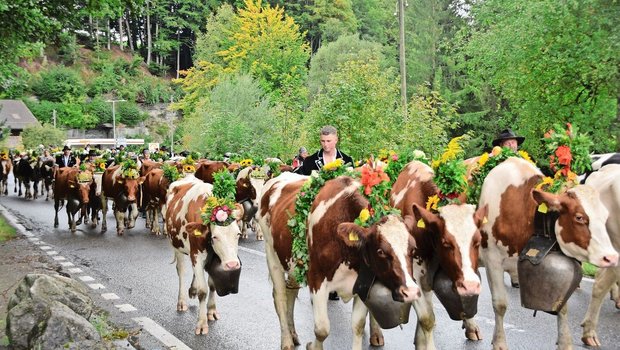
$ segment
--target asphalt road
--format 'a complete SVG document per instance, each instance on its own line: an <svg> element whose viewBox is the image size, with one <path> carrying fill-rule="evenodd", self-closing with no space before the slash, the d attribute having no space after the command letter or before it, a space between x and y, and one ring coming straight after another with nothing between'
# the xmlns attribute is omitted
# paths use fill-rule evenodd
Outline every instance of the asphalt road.
<svg viewBox="0 0 620 350"><path fill-rule="evenodd" d="M95 301L101 306L120 309L129 322L146 321L150 332L165 341L157 348L166 349L177 339L176 348L235 350L279 349L280 339L279 325L271 297L271 285L264 255L264 243L255 240L253 236L240 242L239 256L243 264L238 294L216 299L221 319L210 323L209 335L194 336L194 327L197 320L197 300L190 300L190 310L184 313L176 312L178 284L172 249L166 237L150 235L144 227L144 219L138 219L137 228L126 231L124 236L115 235L115 218L108 212L108 231L102 235L99 228L94 229L82 224L74 235L68 229L65 210L59 213L60 227L53 229L53 202L45 202L42 198L34 201L16 197L11 181L8 197L0 197L0 203L14 214L46 248L53 258L64 257L59 262L68 262L64 268L75 278L90 284L104 286L95 293L109 297L112 292L119 299L107 300L102 297ZM510 349L554 349L557 334L555 316L540 312L533 318L533 311L521 308L518 289L508 287L509 309L505 318L505 328ZM452 321L435 298L434 302L436 317L435 343L438 349L490 349L494 320L489 289L484 277L476 318L485 339L477 342L466 341L460 322ZM351 344L350 315L352 303L330 301L331 333L325 344L325 349L348 349ZM603 303L598 333L604 349L620 349L620 313L609 300ZM581 322L589 301L592 283L585 280L569 300L569 316L575 349L586 348L581 343ZM307 289L302 289L295 310L296 325L303 345L313 339L312 311ZM412 349L416 316L412 311L408 325L385 331L385 350ZM364 348L370 348L367 331L364 340ZM192 280L187 259L188 272L186 280L188 284ZM166 331L157 330L157 325ZM508 275L505 282L509 287Z"/></svg>

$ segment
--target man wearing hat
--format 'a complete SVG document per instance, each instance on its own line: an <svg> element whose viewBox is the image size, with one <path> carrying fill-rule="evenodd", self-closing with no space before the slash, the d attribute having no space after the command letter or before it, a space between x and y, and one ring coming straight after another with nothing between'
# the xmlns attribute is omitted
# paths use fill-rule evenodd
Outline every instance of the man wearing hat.
<svg viewBox="0 0 620 350"><path fill-rule="evenodd" d="M523 142L525 138L522 136L518 136L510 129L506 129L501 131L497 137L493 141L492 145L494 146L505 147L509 148L515 152L516 152L518 148Z"/></svg>
<svg viewBox="0 0 620 350"><path fill-rule="evenodd" d="M59 168L68 167L72 167L79 164L78 160L71 154L71 149L66 144L63 148L63 154L56 157L56 164Z"/></svg>

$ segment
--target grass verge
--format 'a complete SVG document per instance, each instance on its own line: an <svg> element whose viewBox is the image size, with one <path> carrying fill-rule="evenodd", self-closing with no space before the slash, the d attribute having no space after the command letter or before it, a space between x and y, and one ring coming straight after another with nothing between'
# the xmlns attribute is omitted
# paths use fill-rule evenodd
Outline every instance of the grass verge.
<svg viewBox="0 0 620 350"><path fill-rule="evenodd" d="M127 330L119 328L109 321L107 314L103 312L95 314L91 317L90 322L95 328L100 335L104 340L112 341L116 340L125 339L129 336L129 332Z"/></svg>
<svg viewBox="0 0 620 350"><path fill-rule="evenodd" d="M4 217L0 216L0 243L4 242L15 237L16 233L16 229L9 224Z"/></svg>

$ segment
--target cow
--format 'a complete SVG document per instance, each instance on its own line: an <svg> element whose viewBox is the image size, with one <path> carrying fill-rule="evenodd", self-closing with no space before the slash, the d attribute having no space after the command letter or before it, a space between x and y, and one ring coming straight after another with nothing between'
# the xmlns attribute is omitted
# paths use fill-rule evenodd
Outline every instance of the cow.
<svg viewBox="0 0 620 350"><path fill-rule="evenodd" d="M166 202L166 196L170 183L169 179L164 176L164 171L161 169L153 169L146 174L144 183L142 185L143 201L146 212L146 227L151 229L151 234L160 235L161 233L158 216L161 212L162 217L164 217L164 211L163 209ZM164 223L163 228L163 234L167 234L166 226Z"/></svg>
<svg viewBox="0 0 620 350"><path fill-rule="evenodd" d="M263 168L246 167L239 171L236 181L236 202L243 205L245 214L242 220L241 226L242 234L241 238L246 239L249 237L247 232L248 226L256 233L256 240L263 240L263 236L262 231L258 225L256 225L255 214L258 209L258 194L260 194L266 179L266 170Z"/></svg>
<svg viewBox="0 0 620 350"><path fill-rule="evenodd" d="M37 158L29 155L23 155L17 164L14 173L19 183L19 189L18 196L22 196L22 183L25 189L24 194L25 199L37 199L38 195L38 184L40 180L40 170Z"/></svg>
<svg viewBox="0 0 620 350"><path fill-rule="evenodd" d="M43 189L45 189L46 196L45 200L48 201L51 195L53 195L53 184L55 176L54 164L55 164L53 159L48 159L44 160L40 160L39 163L40 174L42 183L42 189L41 193L43 194Z"/></svg>
<svg viewBox="0 0 620 350"><path fill-rule="evenodd" d="M422 297L413 302L413 306L418 316L415 338L416 349L435 349L433 331L435 320L432 302L432 291L434 275L438 268L442 269L452 282L453 288L461 297L469 297L479 295L481 288L481 283L478 273L478 260L481 237L479 228L488 211L486 206L476 210L476 206L469 204L450 204L439 208L439 215L425 209L428 198L440 193L433 181L434 171L427 165L418 161L412 161L405 166L392 186L390 198L391 205L400 210L403 216L411 215L424 222L424 227L415 226L412 232L416 242L413 269L414 277L422 289ZM467 338L473 340L481 339L480 329L469 319L465 319L463 324Z"/></svg>
<svg viewBox="0 0 620 350"><path fill-rule="evenodd" d="M72 167L66 167L57 170L55 175L54 198L54 206L55 210L54 227L58 228L58 213L60 206L66 199L66 208L69 226L72 233L75 233L77 224L75 218L75 214L81 210L82 216L86 215L86 207L89 202L89 193L92 180L92 176L90 173L82 174L78 168Z"/></svg>
<svg viewBox="0 0 620 350"><path fill-rule="evenodd" d="M208 256L207 252L211 250L219 257L223 269L229 271L240 269L241 265L237 255L238 249L238 240L241 233L235 219L227 227L213 224L205 225L201 217L200 212L207 199L212 193L213 186L193 177L189 177L181 181L175 181L170 187L166 200L165 222L167 233L174 251L179 284L177 311L187 311L188 307L187 301L188 297L198 297L199 301L198 321L195 330L195 335L208 334L208 320L213 320L221 318L216 308L215 297L215 287L211 277L205 282L205 266ZM185 255L189 255L192 264L193 274L192 284L187 293L184 288ZM242 208L238 206L232 213L237 218L242 216ZM207 285L209 290L207 303Z"/></svg>
<svg viewBox="0 0 620 350"><path fill-rule="evenodd" d="M91 228L96 228L99 222L99 214L103 208L102 186L103 180L103 172L95 172L93 175L93 181L90 188L89 195L90 200L88 206L88 211L87 215L90 215L91 223ZM102 232L106 231L102 227Z"/></svg>
<svg viewBox="0 0 620 350"><path fill-rule="evenodd" d="M597 171L591 174L586 180L586 184L597 189L601 196L601 200L609 212L612 213L606 223L606 227L609 234L611 242L616 250L620 250L620 216L617 215L620 213L620 164L610 164L604 166ZM596 331L601 305L605 297L620 281L620 266L615 267L600 269L596 272L595 281L592 291L592 298L582 324L583 329L582 342L589 346L601 346ZM616 307L620 309L620 300L616 299Z"/></svg>
<svg viewBox="0 0 620 350"><path fill-rule="evenodd" d="M491 170L483 183L478 207L488 205L488 221L481 226L482 240L480 254L481 260L485 267L491 291L495 316L495 328L492 342L494 349L507 349L507 345L503 322L507 306L502 264L508 257L516 257L522 250L534 232L534 217L539 205L545 204L549 211L557 212L558 218L555 224L555 235L563 254L581 261L587 261L601 267L617 266L618 254L612 247L605 225L608 215L608 211L601 202L597 191L589 185L578 185L560 194L551 194L535 188L542 178L542 172L528 161L513 157L506 160ZM568 311L566 305L558 312L558 348L567 349L573 347L567 316Z"/></svg>
<svg viewBox="0 0 620 350"><path fill-rule="evenodd" d="M113 210L116 220L117 235L123 235L126 227L131 230L135 225L135 221L138 215L137 197L138 198L139 185L143 183L145 177L128 177L123 174L122 165L114 165L106 169L103 174L102 185L102 232L107 231L107 222L106 218L107 208L107 198L113 199ZM127 219L124 215L129 211Z"/></svg>
<svg viewBox="0 0 620 350"><path fill-rule="evenodd" d="M8 195L8 177L10 173L12 170L12 162L7 155L6 160L3 155L3 157L0 161L0 195Z"/></svg>
<svg viewBox="0 0 620 350"><path fill-rule="evenodd" d="M353 292L353 287L360 268L366 261L378 280L391 290L393 295L401 301L410 302L420 296L420 290L410 274L415 243L409 232L414 223L413 218L387 215L369 228L361 227L353 223L362 209L367 208L369 201L360 193L360 181L345 175L326 182L314 199L307 221L307 235L309 266L306 276L313 306L315 341L308 344L307 349L321 349L330 329L327 307L329 293L335 290L346 303L355 296L352 315L353 337L353 349L361 349L367 308ZM273 287L274 305L280 321L281 333L281 349L293 349L299 342L293 319L294 302L299 288L292 275L295 263L292 258L292 236L287 223L294 212L297 195L309 177L287 172L266 182L260 198L259 211L259 223L265 235L267 262Z"/></svg>
<svg viewBox="0 0 620 350"><path fill-rule="evenodd" d="M229 163L222 161L202 160L198 162L194 176L199 179L207 183L213 183L213 174L220 171L228 169Z"/></svg>

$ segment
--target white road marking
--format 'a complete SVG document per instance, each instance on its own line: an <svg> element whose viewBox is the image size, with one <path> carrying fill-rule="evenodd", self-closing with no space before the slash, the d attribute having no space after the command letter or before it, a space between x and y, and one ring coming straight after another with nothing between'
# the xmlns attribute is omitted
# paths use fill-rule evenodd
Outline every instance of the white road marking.
<svg viewBox="0 0 620 350"><path fill-rule="evenodd" d="M30 240L32 242L40 241L39 240L39 239L35 237L32 237L27 239Z"/></svg>
<svg viewBox="0 0 620 350"><path fill-rule="evenodd" d="M62 256L55 256L54 255L53 260L59 261L63 261L67 259L66 258Z"/></svg>
<svg viewBox="0 0 620 350"><path fill-rule="evenodd" d="M50 250L53 248L49 246L40 246L39 248L43 250Z"/></svg>
<svg viewBox="0 0 620 350"><path fill-rule="evenodd" d="M191 348L182 342L177 338L167 331L153 320L147 317L137 317L132 319L141 326L145 330L165 345L171 349L178 350L191 350Z"/></svg>
<svg viewBox="0 0 620 350"><path fill-rule="evenodd" d="M51 256L53 255L57 255L59 253L56 251L47 251L46 253Z"/></svg>
<svg viewBox="0 0 620 350"><path fill-rule="evenodd" d="M105 286L101 284L88 284L89 287L94 290L105 289Z"/></svg>
<svg viewBox="0 0 620 350"><path fill-rule="evenodd" d="M137 308L136 308L130 304L118 304L120 305L115 305L121 312L125 313L130 312L137 311Z"/></svg>
<svg viewBox="0 0 620 350"><path fill-rule="evenodd" d="M60 265L64 267L74 266L75 265L71 262L65 261L64 262L60 262Z"/></svg>
<svg viewBox="0 0 620 350"><path fill-rule="evenodd" d="M240 246L239 245L238 249L255 255L263 257L266 257L266 254L260 251L259 251L252 249Z"/></svg>
<svg viewBox="0 0 620 350"><path fill-rule="evenodd" d="M68 269L69 273L81 273L83 272L82 269L78 268L70 268Z"/></svg>
<svg viewBox="0 0 620 350"><path fill-rule="evenodd" d="M89 276L81 276L78 278L84 282L91 282L96 280L93 277Z"/></svg>
<svg viewBox="0 0 620 350"><path fill-rule="evenodd" d="M120 297L114 293L104 293L100 295L106 300L115 300L120 299Z"/></svg>

